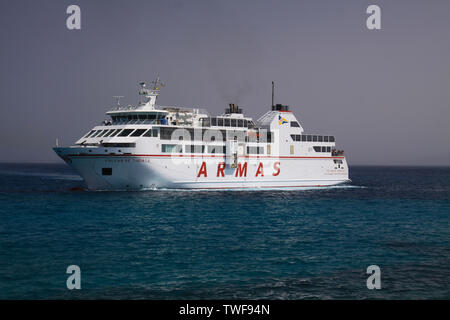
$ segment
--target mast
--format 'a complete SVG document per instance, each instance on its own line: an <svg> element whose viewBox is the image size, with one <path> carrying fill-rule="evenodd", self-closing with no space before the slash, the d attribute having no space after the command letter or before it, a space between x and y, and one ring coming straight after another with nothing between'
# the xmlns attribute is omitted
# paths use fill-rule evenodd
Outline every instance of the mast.
<svg viewBox="0 0 450 320"><path fill-rule="evenodd" d="M272 81L272 108L274 105L274 81Z"/></svg>
<svg viewBox="0 0 450 320"><path fill-rule="evenodd" d="M140 105L144 108L150 109L151 110L155 109L156 101L159 91L160 88L165 86L165 84L160 81L159 74L155 80L151 82L152 86L149 90L146 87L146 83L144 82L140 82L139 84L141 87L139 91L139 95L144 96L148 100L144 102L140 101Z"/></svg>

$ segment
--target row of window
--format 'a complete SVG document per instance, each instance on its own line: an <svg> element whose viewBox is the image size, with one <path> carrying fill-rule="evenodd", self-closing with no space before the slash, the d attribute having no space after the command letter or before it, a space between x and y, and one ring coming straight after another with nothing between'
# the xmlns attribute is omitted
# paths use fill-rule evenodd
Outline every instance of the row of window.
<svg viewBox="0 0 450 320"><path fill-rule="evenodd" d="M331 148L329 145L328 147L322 146L313 146L314 150L317 152L325 152L329 153L331 152Z"/></svg>
<svg viewBox="0 0 450 320"><path fill-rule="evenodd" d="M254 123L252 120L242 119L236 119L224 117L206 117L201 119L200 119L203 127L218 126L233 127L254 128ZM139 114L120 116L111 116L112 121L114 124L133 123L160 123L161 119L165 119L166 115L161 113L162 114Z"/></svg>
<svg viewBox="0 0 450 320"><path fill-rule="evenodd" d="M162 114L139 114L120 116L111 116L112 121L114 124L133 123L156 123L163 118L165 118L165 114L161 113Z"/></svg>
<svg viewBox="0 0 450 320"><path fill-rule="evenodd" d="M254 132L250 132L239 130L214 130L200 129L186 128L177 128L161 127L161 140L179 140L214 141L225 141L233 139L242 142L273 142L273 137L272 133L265 130L261 130ZM128 128L126 129L115 129L93 130L86 134L83 138L93 138L122 137L138 137L142 136L149 137L158 137L158 129L140 129Z"/></svg>
<svg viewBox="0 0 450 320"><path fill-rule="evenodd" d="M167 124L166 118L165 114L133 114L135 115L115 116L111 116L112 122L114 124ZM219 126L244 128L248 128L252 129L256 126L252 120L242 119L237 119L225 117L206 117L200 119L202 127ZM291 121L290 124L291 127L301 127L297 121Z"/></svg>
<svg viewBox="0 0 450 320"><path fill-rule="evenodd" d="M208 141L219 141L236 140L240 142L273 142L273 133L263 129L255 132L251 131L249 132L241 130L224 130L204 129L182 128L161 127L161 139L165 140Z"/></svg>
<svg viewBox="0 0 450 320"><path fill-rule="evenodd" d="M134 143L102 143L102 146L105 147L124 147L133 148L137 145Z"/></svg>
<svg viewBox="0 0 450 320"><path fill-rule="evenodd" d="M292 134L291 137L293 141L312 142L335 142L335 138L334 136L330 136L310 135L296 135Z"/></svg>
<svg viewBox="0 0 450 320"><path fill-rule="evenodd" d="M142 136L151 137L158 137L158 129L106 129L104 130L92 130L82 138L86 138L115 137L115 136L122 137L138 137Z"/></svg>
<svg viewBox="0 0 450 320"><path fill-rule="evenodd" d="M207 117L201 119L200 118L202 127L218 126L233 127L254 128L255 126L252 120L243 119L239 119L224 117L225 118L219 117Z"/></svg>
<svg viewBox="0 0 450 320"><path fill-rule="evenodd" d="M162 144L161 149L163 153L183 153L183 145L167 144ZM205 145L185 145L185 153L205 153ZM208 153L217 153L226 154L226 146L207 146ZM264 154L264 147L247 146L247 154Z"/></svg>
<svg viewBox="0 0 450 320"><path fill-rule="evenodd" d="M186 145L185 150L186 153L204 153L205 151L205 146L203 145ZM224 146L207 146L207 149L208 153L226 153L226 147Z"/></svg>

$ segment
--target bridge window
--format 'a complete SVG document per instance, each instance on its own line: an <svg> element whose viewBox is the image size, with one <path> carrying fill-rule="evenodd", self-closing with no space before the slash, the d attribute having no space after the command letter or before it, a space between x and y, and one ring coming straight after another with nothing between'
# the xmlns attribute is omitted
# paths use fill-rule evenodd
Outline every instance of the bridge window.
<svg viewBox="0 0 450 320"><path fill-rule="evenodd" d="M108 131L104 136L104 137L108 137L116 130L113 129L112 129L108 130Z"/></svg>
<svg viewBox="0 0 450 320"><path fill-rule="evenodd" d="M92 135L95 131L96 130L92 130L86 134L83 138L87 138Z"/></svg>
<svg viewBox="0 0 450 320"><path fill-rule="evenodd" d="M137 129L130 135L133 137L138 137L142 135L146 130L147 129Z"/></svg>
<svg viewBox="0 0 450 320"><path fill-rule="evenodd" d="M93 138L99 136L103 131L102 130L98 130L96 133L91 136L91 138Z"/></svg>
<svg viewBox="0 0 450 320"><path fill-rule="evenodd" d="M324 136L323 139L324 142L328 142L328 136Z"/></svg>
<svg viewBox="0 0 450 320"><path fill-rule="evenodd" d="M330 136L329 138L329 142L335 142L335 137L334 136Z"/></svg>
<svg viewBox="0 0 450 320"><path fill-rule="evenodd" d="M130 133L135 129L126 129L122 130L118 136L121 137L125 137L130 135Z"/></svg>
<svg viewBox="0 0 450 320"><path fill-rule="evenodd" d="M231 119L230 123L231 125L231 127L236 127L237 126L237 122L236 119Z"/></svg>
<svg viewBox="0 0 450 320"><path fill-rule="evenodd" d="M290 124L291 127L300 127L299 123L296 121L291 121Z"/></svg>
<svg viewBox="0 0 450 320"><path fill-rule="evenodd" d="M99 131L95 130L93 130L92 135L91 133L90 138L92 138L96 136L99 132L101 132L101 130Z"/></svg>
<svg viewBox="0 0 450 320"><path fill-rule="evenodd" d="M226 118L224 120L224 126L230 126L230 119Z"/></svg>
<svg viewBox="0 0 450 320"><path fill-rule="evenodd" d="M224 123L223 118L218 118L217 121L218 124L216 125L220 126L224 126Z"/></svg>
<svg viewBox="0 0 450 320"><path fill-rule="evenodd" d="M318 142L323 142L323 136L318 136Z"/></svg>
<svg viewBox="0 0 450 320"><path fill-rule="evenodd" d="M110 137L114 137L122 130L120 129L116 129L111 135L110 133Z"/></svg>
<svg viewBox="0 0 450 320"><path fill-rule="evenodd" d="M107 130L103 130L100 135L96 136L98 137L102 137L109 131Z"/></svg>

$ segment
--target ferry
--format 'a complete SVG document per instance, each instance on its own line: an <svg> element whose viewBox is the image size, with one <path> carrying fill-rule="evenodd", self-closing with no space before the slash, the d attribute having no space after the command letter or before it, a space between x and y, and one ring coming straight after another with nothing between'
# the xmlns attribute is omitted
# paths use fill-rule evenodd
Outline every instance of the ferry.
<svg viewBox="0 0 450 320"><path fill-rule="evenodd" d="M163 85L158 76L148 88L145 82L141 82L139 91L140 99L137 105L120 106L120 97L116 96L118 104L105 114L108 118L81 137L74 145L65 147L55 146L54 151L84 179L88 189L93 190L215 189L306 188L331 186L349 182L349 171L343 150L336 150L334 135L306 134L301 124L287 105L274 104L273 81L272 86L272 107L256 121L244 114L241 106L230 104L222 115L212 116L204 109L157 105L157 98Z"/></svg>

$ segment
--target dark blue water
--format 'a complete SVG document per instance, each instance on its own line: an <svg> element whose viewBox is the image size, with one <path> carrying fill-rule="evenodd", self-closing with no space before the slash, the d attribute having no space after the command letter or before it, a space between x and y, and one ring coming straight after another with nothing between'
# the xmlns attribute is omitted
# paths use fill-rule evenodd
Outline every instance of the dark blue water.
<svg viewBox="0 0 450 320"><path fill-rule="evenodd" d="M450 168L351 167L351 186L314 190L290 191L179 191L107 192L70 191L75 187L83 187L83 182L65 165L3 165L0 169L0 299L99 298L168 299L261 298L273 299L384 298L400 299L450 298ZM73 264L81 266L81 291L66 289L66 267ZM381 268L381 290L368 290L366 286L366 267L374 264Z"/></svg>

